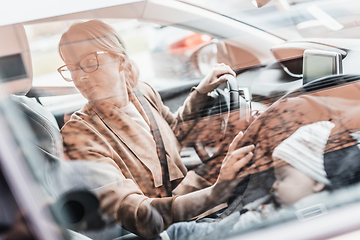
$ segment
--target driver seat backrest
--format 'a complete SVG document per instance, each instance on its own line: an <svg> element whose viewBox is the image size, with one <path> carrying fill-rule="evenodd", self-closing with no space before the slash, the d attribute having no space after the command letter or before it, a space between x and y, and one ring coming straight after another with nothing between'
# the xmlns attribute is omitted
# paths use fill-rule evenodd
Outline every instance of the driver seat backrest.
<svg viewBox="0 0 360 240"><path fill-rule="evenodd" d="M32 85L32 80L33 76L29 45L24 27L20 24L6 26L0 27L1 32L0 37L0 58L1 62L0 69L0 97L5 98L9 98L26 118L32 128L35 137L31 137L31 142L35 143L39 148L59 158L63 158L63 152L62 139L59 127L53 115L34 99L29 98L25 96L29 91Z"/></svg>
<svg viewBox="0 0 360 240"><path fill-rule="evenodd" d="M61 159L64 157L62 139L59 128L54 116L45 108L34 99L29 98L25 96L10 95L10 98L20 110L24 115L31 127L36 136L35 144L41 149Z"/></svg>

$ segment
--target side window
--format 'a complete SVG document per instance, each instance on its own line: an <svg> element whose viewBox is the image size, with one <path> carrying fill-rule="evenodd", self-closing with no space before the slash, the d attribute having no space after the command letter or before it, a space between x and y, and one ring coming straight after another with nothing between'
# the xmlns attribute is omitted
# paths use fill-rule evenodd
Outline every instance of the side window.
<svg viewBox="0 0 360 240"><path fill-rule="evenodd" d="M151 57L154 74L155 78L165 79L184 80L198 77L198 72L196 72L191 68L190 61L190 57L193 51L199 46L212 40L210 36L171 26L167 26L163 27L156 27L153 32L154 33L149 40L149 53Z"/></svg>

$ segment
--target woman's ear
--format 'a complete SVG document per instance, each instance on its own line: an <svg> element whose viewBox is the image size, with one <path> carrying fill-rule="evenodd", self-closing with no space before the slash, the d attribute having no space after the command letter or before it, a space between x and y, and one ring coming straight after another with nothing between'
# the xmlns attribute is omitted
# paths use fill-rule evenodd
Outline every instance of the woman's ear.
<svg viewBox="0 0 360 240"><path fill-rule="evenodd" d="M313 188L314 193L320 192L325 189L325 185L326 184L322 183L315 181L313 187Z"/></svg>
<svg viewBox="0 0 360 240"><path fill-rule="evenodd" d="M119 72L123 71L124 69L124 61L119 61Z"/></svg>

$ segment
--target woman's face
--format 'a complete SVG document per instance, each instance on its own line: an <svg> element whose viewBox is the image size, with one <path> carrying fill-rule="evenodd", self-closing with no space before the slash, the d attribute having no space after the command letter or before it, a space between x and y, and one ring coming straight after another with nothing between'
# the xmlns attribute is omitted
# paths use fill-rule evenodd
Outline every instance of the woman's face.
<svg viewBox="0 0 360 240"><path fill-rule="evenodd" d="M127 94L125 78L120 57L114 55L109 53L103 53L98 55L99 68L95 71L90 73L85 72L81 68L77 68L72 74L74 83L77 88L84 97L89 101L94 101L114 97L118 97L122 95ZM67 35L66 41L69 42L61 46L61 50L63 55L64 61L66 65L75 65L79 67L79 63L84 57L91 53L105 51L91 43L83 34L73 33Z"/></svg>
<svg viewBox="0 0 360 240"><path fill-rule="evenodd" d="M282 206L287 206L291 205L295 203L301 199L314 193L322 190L324 186L319 186L319 184L324 185L317 182L302 172L295 168L290 165L286 165L279 167L275 167L275 174L276 180L272 187L275 191L275 198L278 203Z"/></svg>

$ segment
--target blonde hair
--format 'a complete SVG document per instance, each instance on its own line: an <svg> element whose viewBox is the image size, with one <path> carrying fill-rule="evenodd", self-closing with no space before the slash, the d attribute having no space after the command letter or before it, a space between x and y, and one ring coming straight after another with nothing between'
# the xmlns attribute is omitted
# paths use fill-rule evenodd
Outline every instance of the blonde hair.
<svg viewBox="0 0 360 240"><path fill-rule="evenodd" d="M137 65L131 60L126 51L124 44L122 40L116 31L113 27L99 20L91 20L89 21L76 23L71 26L62 36L59 43L59 52L60 56L64 61L64 58L61 49L62 45L68 44L67 36L76 33L81 33L85 35L94 45L105 51L110 53L121 57L124 61L124 71L127 85L132 88L136 86L138 81L139 75L139 71Z"/></svg>

